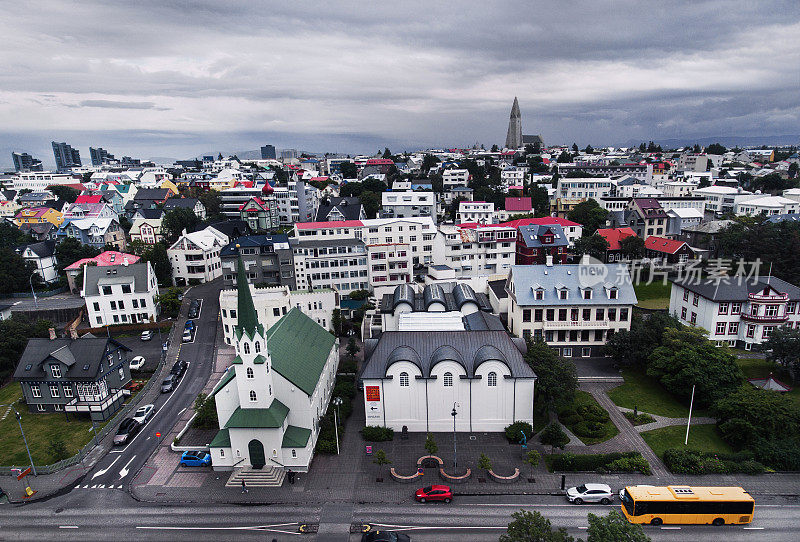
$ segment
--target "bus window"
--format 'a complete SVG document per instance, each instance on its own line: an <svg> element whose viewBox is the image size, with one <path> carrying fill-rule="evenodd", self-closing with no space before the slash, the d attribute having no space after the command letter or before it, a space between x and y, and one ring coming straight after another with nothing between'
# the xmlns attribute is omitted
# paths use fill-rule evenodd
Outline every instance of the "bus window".
<svg viewBox="0 0 800 542"><path fill-rule="evenodd" d="M634 503L632 499L627 492L623 490L622 495L622 502L626 510L629 515L634 515Z"/></svg>

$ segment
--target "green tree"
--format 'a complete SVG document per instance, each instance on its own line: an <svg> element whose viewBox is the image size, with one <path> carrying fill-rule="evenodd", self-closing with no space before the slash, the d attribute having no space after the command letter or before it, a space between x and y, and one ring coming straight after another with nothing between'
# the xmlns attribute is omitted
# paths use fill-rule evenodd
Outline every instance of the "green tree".
<svg viewBox="0 0 800 542"><path fill-rule="evenodd" d="M490 152L494 153L499 152L499 148L497 144L493 144L490 150Z"/></svg>
<svg viewBox="0 0 800 542"><path fill-rule="evenodd" d="M585 235L575 241L574 246L574 253L578 255L582 255L586 254L602 262L605 262L605 254L609 247L609 244L605 238L597 233L593 233L595 234L587 236Z"/></svg>
<svg viewBox="0 0 800 542"><path fill-rule="evenodd" d="M219 427L218 419L215 402L215 398L204 393L200 393L196 398L193 407L195 413L195 417L192 424L194 427L206 429L215 429Z"/></svg>
<svg viewBox="0 0 800 542"><path fill-rule="evenodd" d="M359 199L364 209L366 216L370 218L376 218L381 207L381 197L378 193L370 191L364 191L359 195Z"/></svg>
<svg viewBox="0 0 800 542"><path fill-rule="evenodd" d="M375 452L373 459L373 463L378 465L379 471L379 478L382 478L383 466L392 464L392 461L388 459L385 450L380 449Z"/></svg>
<svg viewBox="0 0 800 542"><path fill-rule="evenodd" d="M55 249L58 264L59 274L63 274L66 267L83 258L92 258L100 254L100 250L90 245L84 245L74 238L70 237L66 237L62 241L58 243Z"/></svg>
<svg viewBox="0 0 800 542"><path fill-rule="evenodd" d="M768 352L768 359L783 367L789 369L794 380L800 368L800 329L793 329L786 326L781 326L773 331L764 345L765 350Z"/></svg>
<svg viewBox="0 0 800 542"><path fill-rule="evenodd" d="M26 318L15 315L8 319L0 321L0 382L4 382L13 372L30 338L48 338L49 330L53 326L52 322L46 320L30 321Z"/></svg>
<svg viewBox="0 0 800 542"><path fill-rule="evenodd" d="M3 247L0 251L0 294L8 294L20 292L30 292L31 284L35 288L43 283L39 274L35 272L35 265L32 261L27 261L19 254L12 249Z"/></svg>
<svg viewBox="0 0 800 542"><path fill-rule="evenodd" d="M500 535L500 542L575 542L574 538L568 534L565 528L554 529L550 521L537 511L531 512L525 510L521 510L512 514L513 519L508 525L506 533Z"/></svg>
<svg viewBox="0 0 800 542"><path fill-rule="evenodd" d="M577 372L574 362L557 354L540 336L534 339L528 338L528 349L524 358L538 376L537 387L537 394L551 406L568 404L574 402L575 392L578 386Z"/></svg>
<svg viewBox="0 0 800 542"><path fill-rule="evenodd" d="M733 446L737 448L748 446L761 439L768 440L786 435L797 436L800 432L800 408L788 397L779 393L754 388L750 385L746 384L720 398L713 406L712 413L718 418L718 426L724 439Z"/></svg>
<svg viewBox="0 0 800 542"><path fill-rule="evenodd" d="M651 540L644 532L641 525L628 522L620 512L613 510L606 516L598 516L589 512L588 519L587 542L648 542Z"/></svg>
<svg viewBox="0 0 800 542"><path fill-rule="evenodd" d="M532 204L534 211L536 217L542 217L549 216L550 212L550 199L546 188L537 185L532 187L529 192L532 199Z"/></svg>
<svg viewBox="0 0 800 542"><path fill-rule="evenodd" d="M572 162L572 156L568 151L564 150L559 155L556 160L557 163L568 163Z"/></svg>
<svg viewBox="0 0 800 542"><path fill-rule="evenodd" d="M572 221L580 223L583 227L583 236L595 234L596 230L604 225L608 215L608 211L599 206L596 200L591 198L578 204L568 213L567 218Z"/></svg>
<svg viewBox="0 0 800 542"><path fill-rule="evenodd" d="M220 192L212 189L213 190L202 191L196 196L206 209L207 222L217 222L225 219L221 212L221 201Z"/></svg>
<svg viewBox="0 0 800 542"><path fill-rule="evenodd" d="M576 143L573 143L572 148L572 152L576 154L579 152L579 148Z"/></svg>
<svg viewBox="0 0 800 542"><path fill-rule="evenodd" d="M719 143L713 143L706 148L706 153L708 154L721 155L726 153L727 151L726 147L725 147Z"/></svg>
<svg viewBox="0 0 800 542"><path fill-rule="evenodd" d="M332 313L331 323L334 333L337 337L341 335L341 328L342 320L341 309L335 308Z"/></svg>
<svg viewBox="0 0 800 542"><path fill-rule="evenodd" d="M564 432L562 428L558 423L552 422L541 432L539 439L542 444L548 445L562 449L569 443L570 439L568 435Z"/></svg>
<svg viewBox="0 0 800 542"><path fill-rule="evenodd" d="M392 157L392 154L390 150L386 147L382 155L382 158L389 159L393 158Z"/></svg>
<svg viewBox="0 0 800 542"><path fill-rule="evenodd" d="M426 440L424 446L429 455L435 455L438 451L438 446L436 442L432 433L427 433Z"/></svg>
<svg viewBox="0 0 800 542"><path fill-rule="evenodd" d="M172 287L162 294L158 295L157 299L161 306L163 316L170 318L174 318L178 316L180 310L181 304L179 297L181 290L176 287Z"/></svg>
<svg viewBox="0 0 800 542"><path fill-rule="evenodd" d="M628 259L634 260L643 258L645 253L645 244L644 239L635 235L630 235L619 242L621 255Z"/></svg>
<svg viewBox="0 0 800 542"><path fill-rule="evenodd" d="M439 158L431 154L424 154L423 161L421 167L421 172L424 174L428 173L430 169L434 167L442 161Z"/></svg>
<svg viewBox="0 0 800 542"><path fill-rule="evenodd" d="M798 162L791 162L788 168L788 174L790 179L795 179L798 175L798 171L800 168L798 165Z"/></svg>
<svg viewBox="0 0 800 542"><path fill-rule="evenodd" d="M70 456L64 441L60 436L52 436L49 441L47 449L53 463L66 459Z"/></svg>
<svg viewBox="0 0 800 542"><path fill-rule="evenodd" d="M19 245L32 243L36 241L31 236L24 234L16 227L6 221L0 223L0 248L13 249Z"/></svg>
<svg viewBox="0 0 800 542"><path fill-rule="evenodd" d="M355 337L352 336L348 339L348 343L346 348L346 352L351 361L355 361L357 353L361 350L360 349L355 341Z"/></svg>
<svg viewBox="0 0 800 542"><path fill-rule="evenodd" d="M605 348L607 353L619 364L644 370L653 351L662 344L663 335L667 328L678 328L682 326L676 318L666 313L657 312L650 315L645 319L635 310L632 316L630 330L621 330L611 336L608 340Z"/></svg>
<svg viewBox="0 0 800 542"><path fill-rule="evenodd" d="M341 175L344 179L354 179L358 177L358 170L356 164L353 162L342 162L339 166L339 171Z"/></svg>
<svg viewBox="0 0 800 542"><path fill-rule="evenodd" d="M533 474L533 470L537 467L540 462L541 458L541 454L536 450L528 450L525 455L524 461L530 466L530 471L532 477Z"/></svg>
<svg viewBox="0 0 800 542"><path fill-rule="evenodd" d="M188 234L194 231L200 222L199 218L192 209L184 208L178 208L169 211L164 214L161 227L163 235L169 245L178 240L184 229Z"/></svg>
<svg viewBox="0 0 800 542"><path fill-rule="evenodd" d="M588 154L593 154L594 152L594 150L592 146L591 145L587 145L587 146L584 150L585 153Z"/></svg>
<svg viewBox="0 0 800 542"><path fill-rule="evenodd" d="M172 268L168 258L166 244L163 242L159 242L153 245L148 245L141 254L141 260L150 262L154 269L155 274L159 283L163 285L168 285L171 281Z"/></svg>
<svg viewBox="0 0 800 542"><path fill-rule="evenodd" d="M681 327L681 329L669 328L665 330L661 345L652 352L649 358L647 374L658 379L667 390L680 397L688 400L692 391L692 387L696 385L695 402L702 406L706 406L736 390L741 384L743 376L734 356L726 348L718 348L706 338L706 331L700 328Z"/></svg>
<svg viewBox="0 0 800 542"><path fill-rule="evenodd" d="M479 457L478 464L478 468L482 469L488 473L492 468L492 463L489 457L482 452Z"/></svg>
<svg viewBox="0 0 800 542"><path fill-rule="evenodd" d="M64 201L71 204L75 202L80 193L77 189L64 185L51 185L48 189L55 195L57 199Z"/></svg>

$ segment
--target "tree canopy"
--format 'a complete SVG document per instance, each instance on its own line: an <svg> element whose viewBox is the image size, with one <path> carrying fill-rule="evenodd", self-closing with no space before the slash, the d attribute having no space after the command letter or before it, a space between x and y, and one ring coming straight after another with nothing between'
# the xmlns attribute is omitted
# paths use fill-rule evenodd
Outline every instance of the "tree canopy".
<svg viewBox="0 0 800 542"><path fill-rule="evenodd" d="M604 237L596 233L588 236L585 235L575 241L574 246L574 253L580 255L588 254L590 256L600 261L605 261L605 254L609 247L608 243Z"/></svg>
<svg viewBox="0 0 800 542"><path fill-rule="evenodd" d="M667 328L678 328L682 326L677 319L667 313L658 312L651 314L645 319L638 312L634 310L630 330L621 330L612 335L608 340L605 348L607 353L621 364L627 366L645 370L652 351L661 346L664 333Z"/></svg>
<svg viewBox="0 0 800 542"><path fill-rule="evenodd" d="M52 322L44 320L33 322L18 316L14 316L9 319L0 321L0 382L5 381L13 372L27 344L29 338L46 338L49 334L49 328L53 327Z"/></svg>
<svg viewBox="0 0 800 542"><path fill-rule="evenodd" d="M568 213L567 218L572 221L579 223L583 226L583 235L591 235L595 233L597 229L604 225L609 212L602 208L595 200L591 198L578 204Z"/></svg>
<svg viewBox="0 0 800 542"><path fill-rule="evenodd" d="M184 208L176 208L165 213L161 224L162 233L168 244L174 243L180 236L185 229L188 233L195 231L200 222L200 218L196 215L192 209Z"/></svg>
<svg viewBox="0 0 800 542"><path fill-rule="evenodd" d="M633 260L643 258L645 253L645 244L644 239L635 235L631 235L619 241L620 248L620 252L625 258Z"/></svg>
<svg viewBox="0 0 800 542"><path fill-rule="evenodd" d="M785 368L789 369L795 379L800 369L800 329L794 329L786 326L782 326L773 330L769 338L763 346L768 353L768 359Z"/></svg>
<svg viewBox="0 0 800 542"><path fill-rule="evenodd" d="M526 361L538 376L537 387L537 392L541 398L553 405L570 404L574 399L576 390L578 386L577 373L574 361L559 356L542 338L538 337L534 339L528 339L528 350L525 356Z"/></svg>
<svg viewBox="0 0 800 542"><path fill-rule="evenodd" d="M631 523L619 512L613 509L607 516L600 516L590 513L588 515L588 519L587 542L649 542L651 539L645 534L641 525Z"/></svg>
<svg viewBox="0 0 800 542"><path fill-rule="evenodd" d="M521 510L512 514L513 519L508 525L506 533L500 535L500 542L575 542L574 538L568 534L565 528L554 529L550 521L537 511L532 512L525 510Z"/></svg>

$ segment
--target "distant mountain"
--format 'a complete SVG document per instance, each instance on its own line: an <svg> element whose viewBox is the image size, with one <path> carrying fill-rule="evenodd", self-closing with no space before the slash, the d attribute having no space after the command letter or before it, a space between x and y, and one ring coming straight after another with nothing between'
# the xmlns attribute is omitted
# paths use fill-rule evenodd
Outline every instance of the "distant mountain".
<svg viewBox="0 0 800 542"><path fill-rule="evenodd" d="M772 135L768 136L730 136L700 137L694 138L688 137L664 139L652 139L655 143L662 146L662 148L677 148L696 145L707 146L714 143L719 143L728 148L737 147L742 147L800 145L800 135ZM627 147L638 146L643 140L629 139L623 146Z"/></svg>

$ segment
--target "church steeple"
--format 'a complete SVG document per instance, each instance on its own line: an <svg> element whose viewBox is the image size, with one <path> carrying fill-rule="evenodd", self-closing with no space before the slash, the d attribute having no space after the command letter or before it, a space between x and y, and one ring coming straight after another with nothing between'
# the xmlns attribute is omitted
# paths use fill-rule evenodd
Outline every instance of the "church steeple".
<svg viewBox="0 0 800 542"><path fill-rule="evenodd" d="M522 137L521 114L517 97L515 96L511 111L505 147L509 149L519 149L522 145Z"/></svg>
<svg viewBox="0 0 800 542"><path fill-rule="evenodd" d="M240 337L245 334L252 339L257 331L262 337L264 334L263 326L258 322L258 316L252 298L243 263L241 256L238 260L237 286L238 296L237 310L238 316L236 333Z"/></svg>

